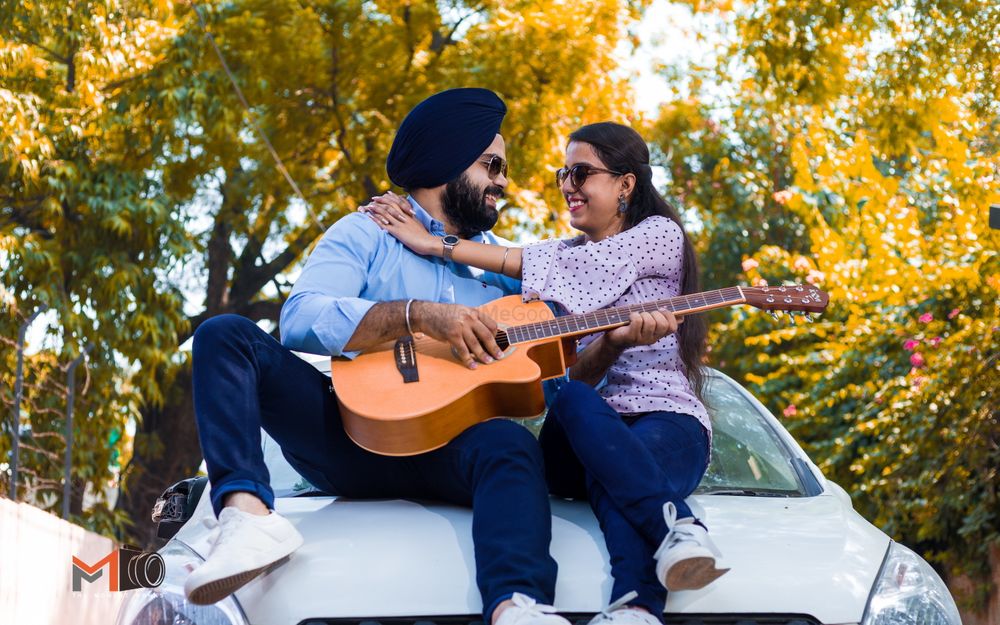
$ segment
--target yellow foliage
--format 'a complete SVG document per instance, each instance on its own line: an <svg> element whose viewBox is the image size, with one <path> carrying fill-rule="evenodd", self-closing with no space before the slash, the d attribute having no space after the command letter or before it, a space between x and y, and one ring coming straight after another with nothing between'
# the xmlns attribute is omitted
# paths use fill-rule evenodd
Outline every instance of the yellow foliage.
<svg viewBox="0 0 1000 625"><path fill-rule="evenodd" d="M996 36L1000 6L992 1L918 3L901 12L882 0L791 0L779 3L749 0L722 29L720 65L709 74L732 98L716 104L710 91L694 93L665 108L658 126L663 152L678 155L670 164L675 194L696 210L705 240L698 242L705 274L716 284L726 284L743 260L747 280L814 283L829 292L831 304L821 324L777 329L770 320L733 311L713 328L713 362L750 383L775 411L794 404L798 412L788 424L825 470L855 495L856 504L890 533L920 549L924 540L935 540L936 551L924 553L952 568L983 577L988 545L1000 535L1000 493L994 476L1000 453L990 442L1000 437L996 388L1000 386L1000 233L986 227L987 206L1000 202L1000 82L1000 41ZM721 11L717 2L689 2L701 10ZM731 80L733 65L750 69Z"/></svg>

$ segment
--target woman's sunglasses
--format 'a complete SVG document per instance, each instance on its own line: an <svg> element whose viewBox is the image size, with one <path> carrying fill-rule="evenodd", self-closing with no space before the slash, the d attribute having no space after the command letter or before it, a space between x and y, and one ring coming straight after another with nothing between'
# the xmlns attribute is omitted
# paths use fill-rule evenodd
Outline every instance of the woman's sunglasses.
<svg viewBox="0 0 1000 625"><path fill-rule="evenodd" d="M486 166L489 178L492 181L502 174L505 177L507 177L508 171L508 166L505 159L497 155L489 155L488 158L481 159L479 162Z"/></svg>
<svg viewBox="0 0 1000 625"><path fill-rule="evenodd" d="M584 164L577 164L570 168L560 168L555 173L557 185L561 187L566 179L569 178L572 188L577 190L583 186L589 176L596 173L605 173L622 176L622 172L599 168Z"/></svg>

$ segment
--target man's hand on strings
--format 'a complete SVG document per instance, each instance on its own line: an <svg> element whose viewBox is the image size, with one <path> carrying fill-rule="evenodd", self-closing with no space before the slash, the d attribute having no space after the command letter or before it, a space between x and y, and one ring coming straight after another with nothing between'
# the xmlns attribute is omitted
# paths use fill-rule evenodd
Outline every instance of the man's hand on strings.
<svg viewBox="0 0 1000 625"><path fill-rule="evenodd" d="M488 364L503 357L503 351L496 342L497 323L490 316L475 308L454 304L446 304L420 301L414 303L416 327L422 332L438 340L449 343L455 356L468 367L474 369L477 362Z"/></svg>

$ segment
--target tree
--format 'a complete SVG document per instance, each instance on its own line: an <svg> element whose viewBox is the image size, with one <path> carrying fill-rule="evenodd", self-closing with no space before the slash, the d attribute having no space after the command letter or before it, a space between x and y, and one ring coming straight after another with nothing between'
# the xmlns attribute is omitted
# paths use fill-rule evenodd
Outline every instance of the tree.
<svg viewBox="0 0 1000 625"><path fill-rule="evenodd" d="M0 335L4 337L2 379L4 415L12 405L14 342L18 326L39 305L45 303L57 314L52 333L55 353L36 354L27 360L24 487L46 507L58 509L61 490L64 366L88 344L94 347L89 366L78 373L90 376L90 389L79 397L75 477L74 510L79 513L83 487L88 484L106 513L89 515L87 522L106 533L122 522L109 514L103 488L113 476L112 449L107 442L110 431L122 432L127 411L140 396L156 401L160 390L150 377L129 375L139 362L150 371L168 366L182 322L180 294L156 272L188 245L173 203L152 171L170 131L146 114L153 94L128 92L127 87L143 69L155 63L158 45L172 34L167 16L150 3L79 2L72 7L57 3L35 3L0 9L0 72L5 77L0 92L0 260L2 264ZM2 452L9 451L10 438L3 437Z"/></svg>
<svg viewBox="0 0 1000 625"><path fill-rule="evenodd" d="M182 225L177 248L150 241L152 270L142 275L157 287L153 299L170 295L173 316L163 326L162 358L135 358L136 371L119 371L124 378L144 380L137 396L142 409L119 508L138 524L132 537L142 545L151 542L151 528L144 521L154 498L171 482L195 474L201 459L194 428L189 366L181 346L205 318L230 311L274 326L297 267L323 228L388 186L383 164L395 129L410 108L432 92L455 86L483 86L499 92L510 109L504 128L514 176L502 228L539 232L567 227L548 207L559 200L551 180L570 129L584 122L629 117L630 95L623 76L617 76L615 49L645 3L613 0L557 6L538 1L471 3L467 2L251 1L196 4L251 108L245 111L189 4L158 8L145 59L130 76L98 85L115 89L101 93L110 110L141 104L143 116L128 121L151 132L145 160L134 158L126 164L162 197L171 222L146 220L156 233ZM97 28L110 20L99 13L74 13L55 2L42 2L27 19L38 32L22 45L36 54L75 18L77 29ZM253 125L260 127L303 191L298 199L281 174ZM30 93L41 104L49 107L53 93L34 94L26 84L12 94ZM39 274L24 272L24 286L40 282ZM48 126L32 126L40 141L47 140ZM133 137L128 123L117 128L122 137ZM50 13L64 15L46 30ZM47 57L40 72L59 65ZM43 168L49 155L40 152L37 160ZM115 207L107 208L113 221L120 215Z"/></svg>
<svg viewBox="0 0 1000 625"><path fill-rule="evenodd" d="M680 128L679 137L661 136L664 153L679 142L685 154L706 153L693 168L671 159L675 192L699 191L692 203L706 224L703 263L733 277L817 283L830 292L832 305L818 325L779 327L750 311L730 310L714 328L713 361L750 384L820 461L824 470L851 492L858 507L891 535L917 548L949 574L966 573L983 582L978 590L988 591L989 548L1000 541L996 478L1000 424L995 389L1000 378L1000 261L996 252L1000 236L986 227L986 207L1000 198L996 143L1000 87L996 51L1000 33L1000 9L994 3L949 1L895 3L834 1L749 4L734 12L726 1L698 6L725 13L733 27L722 65L701 77L721 83L738 66L735 102L715 103L700 94L664 110L660 128ZM789 229L757 230L744 221L743 264L737 265L734 247L715 238L731 236L719 218L757 210L762 201ZM761 151L759 119L767 119L773 147ZM785 239L788 232L805 235L795 242ZM965 599L975 605L983 594Z"/></svg>

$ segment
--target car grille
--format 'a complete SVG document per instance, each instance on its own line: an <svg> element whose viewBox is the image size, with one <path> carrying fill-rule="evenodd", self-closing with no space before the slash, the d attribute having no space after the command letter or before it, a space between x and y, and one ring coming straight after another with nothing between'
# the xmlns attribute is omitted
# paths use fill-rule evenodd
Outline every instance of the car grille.
<svg viewBox="0 0 1000 625"><path fill-rule="evenodd" d="M663 618L667 625L822 625L819 621L809 616L780 614L696 614L668 615ZM307 619L298 625L485 625L479 617L467 616L397 617L354 619L335 618L321 619ZM586 625L595 614L567 613L560 613L575 625Z"/></svg>

